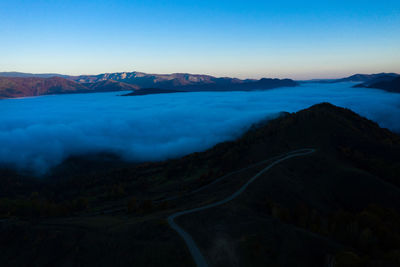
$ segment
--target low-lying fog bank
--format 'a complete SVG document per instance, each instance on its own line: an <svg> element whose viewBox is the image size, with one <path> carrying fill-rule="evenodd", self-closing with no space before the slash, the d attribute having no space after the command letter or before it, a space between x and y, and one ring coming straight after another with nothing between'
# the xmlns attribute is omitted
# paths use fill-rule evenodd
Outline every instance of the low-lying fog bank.
<svg viewBox="0 0 400 267"><path fill-rule="evenodd" d="M400 95L372 89L352 88L350 83L338 84L304 84L300 87L282 88L264 91L242 92L214 92L153 95L129 97L121 97L116 93L86 94L48 96L32 98L1 100L0 105L0 164L12 165L18 168L34 171L39 174L60 163L68 156L100 152L112 152L121 155L124 159L132 161L154 161L177 157L197 151L203 151L220 142L237 138L254 123L266 118L273 118L283 111L294 112L320 102L327 102L350 109L396 132L400 132Z"/></svg>

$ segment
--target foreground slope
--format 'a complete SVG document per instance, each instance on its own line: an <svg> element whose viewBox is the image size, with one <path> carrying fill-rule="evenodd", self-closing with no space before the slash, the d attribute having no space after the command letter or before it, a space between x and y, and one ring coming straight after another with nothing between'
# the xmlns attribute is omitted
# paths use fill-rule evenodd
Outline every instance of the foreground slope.
<svg viewBox="0 0 400 267"><path fill-rule="evenodd" d="M180 217L175 221L193 237L210 266L398 266L400 243L400 176L400 137L349 110L326 104L320 104L294 114L287 114L270 122L257 124L239 140L220 144L207 151L164 162L136 165L108 159L71 158L53 172L52 177L33 180L19 176L11 171L2 171L0 212L3 218L0 224L0 260L14 266L30 264L39 266L48 265L68 266L73 265L98 266L190 266L194 264L185 244L175 232L168 227L166 218L177 211L190 209L221 200L233 193L258 172L272 162L275 157L297 149L314 148L316 152L306 156L294 158L280 163L262 175L237 198L221 206Z"/></svg>

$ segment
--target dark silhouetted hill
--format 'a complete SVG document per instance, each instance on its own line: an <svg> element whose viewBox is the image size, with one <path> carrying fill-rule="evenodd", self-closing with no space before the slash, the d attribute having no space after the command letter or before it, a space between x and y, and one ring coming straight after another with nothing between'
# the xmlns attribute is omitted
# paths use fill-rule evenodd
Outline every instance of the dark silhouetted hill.
<svg viewBox="0 0 400 267"><path fill-rule="evenodd" d="M373 80L367 83L365 83L355 86L357 87L372 88L381 89L390 92L395 92L400 93L400 77L391 77L393 78L379 79Z"/></svg>
<svg viewBox="0 0 400 267"><path fill-rule="evenodd" d="M377 81L381 80L381 81L397 77L399 76L399 74L393 73L380 73L378 74L357 74L344 78L335 80L334 82L359 82L368 83L372 81Z"/></svg>
<svg viewBox="0 0 400 267"><path fill-rule="evenodd" d="M366 85L374 82L392 80L392 79L400 76L399 74L393 73L379 73L377 74L356 74L348 77L337 79L314 79L310 80L300 81L302 83L331 83L350 82L354 82L363 83Z"/></svg>
<svg viewBox="0 0 400 267"><path fill-rule="evenodd" d="M298 149L315 148L316 153L283 161L258 177L238 198L218 207L182 216L176 222L191 235L210 264L220 266L398 266L400 246L400 136L349 110L324 103L292 114L286 113L276 119L255 125L238 140L221 143L206 151L163 162L139 164L92 158L71 158L43 179L29 179L9 170L2 171L0 209L0 261L9 266L22 266L37 262L41 265L105 265L133 266L195 266L183 240L168 225L166 219L172 213L205 205L225 198L234 192L261 170L278 158L256 165L252 164ZM210 185L201 191L191 193L206 185Z"/></svg>

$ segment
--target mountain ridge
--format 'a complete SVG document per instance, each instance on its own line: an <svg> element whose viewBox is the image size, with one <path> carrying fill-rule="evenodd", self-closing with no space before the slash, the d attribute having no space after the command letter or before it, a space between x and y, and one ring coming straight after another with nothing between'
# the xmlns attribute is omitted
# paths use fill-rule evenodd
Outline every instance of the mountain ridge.
<svg viewBox="0 0 400 267"><path fill-rule="evenodd" d="M224 77L218 78L208 75L196 75L184 73L164 74L148 74L140 72L120 73L110 73L95 75L65 76L56 74L38 74L38 78L33 74L29 74L10 72L12 73L0 73L0 97L4 98L42 95L49 94L76 93L102 92L121 91L134 91L140 89L152 88L162 90L166 90L166 92L177 91L184 91L188 92L201 91L236 91L263 90L282 87L291 87L299 85L295 81L288 79L279 79L263 78L258 80L252 79L242 79ZM18 77L8 77L14 75Z"/></svg>
<svg viewBox="0 0 400 267"><path fill-rule="evenodd" d="M88 93L118 91L130 91L139 89L135 86L117 82L113 82L109 81L90 84L90 86L60 77L55 76L55 77L44 78L32 77L0 77L0 99L7 98L28 97L45 95L56 94L86 93Z"/></svg>
<svg viewBox="0 0 400 267"><path fill-rule="evenodd" d="M219 78L209 75L183 73L161 74L149 74L141 72L122 72L118 73L107 73L96 75L83 75L70 77L72 80L83 83L91 83L106 80L114 80L136 85L142 88L148 88L171 89L187 91L220 91L243 90L268 89L286 86L296 86L297 83L289 79L271 79L263 78L258 80L254 79L243 79L224 77Z"/></svg>
<svg viewBox="0 0 400 267"><path fill-rule="evenodd" d="M76 82L59 77L42 78L34 77L0 77L0 98L8 98L23 97L36 96L50 94L73 93L80 92L84 92L88 90L88 88Z"/></svg>
<svg viewBox="0 0 400 267"><path fill-rule="evenodd" d="M41 73L37 74L33 73L28 73L22 72L10 71L8 72L0 72L0 77L11 77L30 78L44 78L59 77L66 78L70 76L68 75L66 75L54 73Z"/></svg>
<svg viewBox="0 0 400 267"><path fill-rule="evenodd" d="M356 74L346 77L342 78L330 79L315 79L302 81L300 82L309 83L330 83L349 82L355 82L364 83L380 79L384 80L394 78L400 76L400 74L394 73L389 73L381 72L383 73L367 74Z"/></svg>
<svg viewBox="0 0 400 267"><path fill-rule="evenodd" d="M395 73L379 73L375 74L355 74L348 77L343 78L335 80L335 82L367 82L378 79L386 79L390 77L395 77L400 76L399 74Z"/></svg>

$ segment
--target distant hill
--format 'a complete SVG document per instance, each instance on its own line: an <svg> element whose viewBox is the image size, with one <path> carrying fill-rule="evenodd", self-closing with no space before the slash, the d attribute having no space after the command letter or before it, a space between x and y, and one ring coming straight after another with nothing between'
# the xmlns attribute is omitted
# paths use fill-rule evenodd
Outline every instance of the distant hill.
<svg viewBox="0 0 400 267"><path fill-rule="evenodd" d="M29 78L4 77L0 77L0 98L8 98L19 97L36 96L49 94L72 93L80 92L84 92L88 91L88 88L80 84L73 81L58 77L46 78L39 78L35 77Z"/></svg>
<svg viewBox="0 0 400 267"><path fill-rule="evenodd" d="M357 87L371 88L382 89L386 91L400 93L400 76L396 77L387 77L384 79L375 79L366 83L361 84L354 86Z"/></svg>
<svg viewBox="0 0 400 267"><path fill-rule="evenodd" d="M306 83L330 83L349 82L353 82L368 83L380 81L390 80L396 77L399 77L400 75L395 73L379 73L377 74L356 74L348 77L337 79L315 79L311 80L301 81L299 82Z"/></svg>
<svg viewBox="0 0 400 267"><path fill-rule="evenodd" d="M219 144L207 151L164 162L139 164L93 159L81 156L68 159L48 177L37 179L22 176L10 170L0 170L0 249L0 261L9 266L24 266L39 261L43 266L60 265L110 266L118 259L118 266L195 266L184 241L168 225L166 218L173 213L210 204L229 196L267 166L289 152L303 148L315 148L315 153L282 161L258 177L238 198L218 207L186 215L175 221L194 239L207 260L215 266L296 266L301 267L334 266L399 266L400 230L400 136L349 110L325 103L254 126L238 140Z"/></svg>
<svg viewBox="0 0 400 267"><path fill-rule="evenodd" d="M393 73L380 73L378 74L357 74L344 78L335 80L334 82L364 82L364 83L373 81L390 79L396 77L400 76L399 74Z"/></svg>
<svg viewBox="0 0 400 267"><path fill-rule="evenodd" d="M87 85L78 83L71 80L59 77L44 78L32 77L29 78L25 77L0 77L0 98L7 98L24 97L45 95L54 94L84 93L105 92L130 90L137 90L136 86L121 83L112 81L106 81Z"/></svg>

